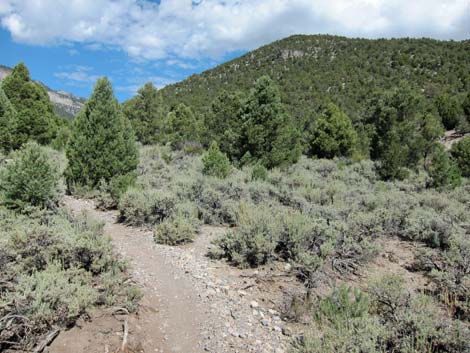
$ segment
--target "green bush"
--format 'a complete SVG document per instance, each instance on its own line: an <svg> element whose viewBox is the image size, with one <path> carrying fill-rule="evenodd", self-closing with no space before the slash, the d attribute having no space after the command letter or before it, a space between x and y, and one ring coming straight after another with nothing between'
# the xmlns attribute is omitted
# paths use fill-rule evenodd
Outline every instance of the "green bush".
<svg viewBox="0 0 470 353"><path fill-rule="evenodd" d="M348 288L343 285L337 289L330 295L320 301L315 309L314 320L301 341L295 342L294 353L334 353L339 352L374 353L393 352L410 353L433 352L466 352L470 347L468 339L470 332L463 324L449 322L436 308L436 304L431 297L423 294L414 294L404 291L404 279L396 275L387 275L370 284L367 291L369 295L357 289Z"/></svg>
<svg viewBox="0 0 470 353"><path fill-rule="evenodd" d="M253 166L251 176L252 180L266 180L268 176L268 172L266 168L262 165L258 163Z"/></svg>
<svg viewBox="0 0 470 353"><path fill-rule="evenodd" d="M161 222L172 215L177 201L176 197L171 193L158 190L154 190L150 192L145 192L139 189L133 188L124 193L120 199L118 207L121 221L131 225L139 226L147 224L156 224Z"/></svg>
<svg viewBox="0 0 470 353"><path fill-rule="evenodd" d="M453 144L450 152L452 156L456 162L461 172L464 177L470 177L470 136L468 136L463 138L459 141Z"/></svg>
<svg viewBox="0 0 470 353"><path fill-rule="evenodd" d="M67 326L72 323L90 307L95 303L98 297L98 292L92 285L92 278L90 274L85 271L72 268L65 270L59 262L48 264L43 271L36 271L29 275L24 275L19 278L15 293L9 293L10 295L5 298L6 302L20 298L27 306L22 308L22 312L34 322L38 326L37 328L47 329L50 323L55 322Z"/></svg>
<svg viewBox="0 0 470 353"><path fill-rule="evenodd" d="M470 320L470 273L468 269L468 264L470 260L470 240L465 232L456 232L450 239L449 249L444 254L435 256L430 259L433 266L428 268L430 277L437 286L437 291L439 299L448 306L455 317L464 320ZM440 261L443 265L439 268L435 268L435 261Z"/></svg>
<svg viewBox="0 0 470 353"><path fill-rule="evenodd" d="M423 207L419 207L414 209L405 217L400 234L405 239L424 242L433 247L445 247L449 244L449 239L453 231L453 226L451 221L444 218L437 212L431 209Z"/></svg>
<svg viewBox="0 0 470 353"><path fill-rule="evenodd" d="M55 206L58 201L60 189L60 180L59 167L50 157L45 148L41 147L35 141L27 144L20 150L14 154L13 160L7 163L4 169L0 171L1 189L3 197L3 203L9 207L14 208L23 209L28 206L44 208L49 208Z"/></svg>
<svg viewBox="0 0 470 353"><path fill-rule="evenodd" d="M275 257L275 252L278 242L281 228L278 217L273 216L273 211L271 207L267 205L260 205L256 206L248 205L240 205L240 209L238 223L238 227L217 240L216 244L219 249L215 254L221 255L225 257L232 263L243 267L252 266L257 266L267 262Z"/></svg>
<svg viewBox="0 0 470 353"><path fill-rule="evenodd" d="M413 294L406 290L404 280L400 275L390 274L372 282L368 289L371 299L371 313L379 315L387 332L382 339L390 351L411 353L441 351L448 352L463 352L470 348L468 339L470 332L456 323L452 323L436 309L437 304L430 296L423 294Z"/></svg>
<svg viewBox="0 0 470 353"><path fill-rule="evenodd" d="M228 158L225 154L220 151L218 146L216 142L212 142L207 152L203 155L202 159L203 165L203 174L220 178L225 178L229 176L230 172L230 163Z"/></svg>
<svg viewBox="0 0 470 353"><path fill-rule="evenodd" d="M157 243L169 245L176 245L183 244L189 242L193 240L195 235L198 231L198 223L195 219L190 216L187 216L183 214L177 214L167 219L156 225L154 229L154 238Z"/></svg>
<svg viewBox="0 0 470 353"><path fill-rule="evenodd" d="M14 317L14 320L0 320L0 350L11 348L30 351L36 346L38 339L54 327L69 327L79 317L96 305L123 306L130 310L136 310L140 294L137 288L128 283L125 264L115 257L110 240L103 236L103 223L96 221L87 213L76 216L62 212L44 212L36 216L30 214L26 216L0 207L0 313L0 317ZM27 326L22 325L27 322Z"/></svg>
<svg viewBox="0 0 470 353"><path fill-rule="evenodd" d="M135 185L135 173L129 173L125 175L119 175L111 179L109 183L102 179L99 185L99 191L97 197L97 207L101 209L112 209L116 208L122 195L131 187Z"/></svg>
<svg viewBox="0 0 470 353"><path fill-rule="evenodd" d="M385 352L385 345L380 342L380 338L385 334L384 328L376 317L369 315L369 301L367 295L359 290L348 288L343 285L333 291L331 295L321 300L316 308L315 319L315 323L322 333L321 335L313 332L308 332L302 341L298 343L295 349L295 353L331 353L342 352L365 353L374 353Z"/></svg>

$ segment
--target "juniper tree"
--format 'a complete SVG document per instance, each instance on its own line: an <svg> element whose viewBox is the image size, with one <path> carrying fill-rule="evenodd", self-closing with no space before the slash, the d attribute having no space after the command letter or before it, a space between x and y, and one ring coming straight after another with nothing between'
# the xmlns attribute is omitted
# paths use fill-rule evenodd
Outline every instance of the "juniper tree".
<svg viewBox="0 0 470 353"><path fill-rule="evenodd" d="M463 138L459 141L453 144L451 150L451 154L454 159L459 167L463 176L470 177L470 136L468 136Z"/></svg>
<svg viewBox="0 0 470 353"><path fill-rule="evenodd" d="M320 158L332 158L336 156L351 156L355 145L357 141L357 135L348 116L332 103L328 103L324 109L320 117L313 122L311 130L309 133L307 145L309 155L315 155Z"/></svg>
<svg viewBox="0 0 470 353"><path fill-rule="evenodd" d="M222 152L226 153L231 160L239 160L242 156L241 136L242 130L242 122L241 117L243 110L244 98L243 94L238 92L233 94L229 93L224 90L212 101L210 112L205 117L205 123L207 130L207 138L208 142L213 140L217 142Z"/></svg>
<svg viewBox="0 0 470 353"><path fill-rule="evenodd" d="M226 178L230 173L230 163L228 157L222 152L220 150L216 142L214 140L211 144L207 152L203 155L202 159L203 165L203 174L213 176L220 178Z"/></svg>
<svg viewBox="0 0 470 353"><path fill-rule="evenodd" d="M429 111L425 99L411 87L403 82L398 87L392 90L378 93L370 100L368 110L366 114L366 123L372 127L373 131L371 143L371 158L380 161L380 167L379 172L384 179L391 179L403 176L406 168L417 168L432 146L434 141L438 139L444 132L439 119Z"/></svg>
<svg viewBox="0 0 470 353"><path fill-rule="evenodd" d="M450 97L447 93L438 97L435 104L442 121L446 129L450 130L456 128L459 123L462 116L462 112L459 103L455 97Z"/></svg>
<svg viewBox="0 0 470 353"><path fill-rule="evenodd" d="M75 184L91 187L96 187L101 181L109 182L113 179L132 174L136 169L138 162L138 151L133 131L129 121L122 112L119 104L114 95L110 81L106 78L100 78L95 85L93 93L73 122L69 142L66 149L66 153L69 163L66 173L67 182L69 187Z"/></svg>
<svg viewBox="0 0 470 353"><path fill-rule="evenodd" d="M187 106L181 103L173 110L168 113L167 119L166 134L167 142L169 142L173 148L181 148L185 143L192 142L200 142L201 136L200 137L201 123L192 110Z"/></svg>
<svg viewBox="0 0 470 353"><path fill-rule="evenodd" d="M57 128L60 123L60 118L55 114L53 106L44 88L37 83L31 80L29 72L24 63L20 63L14 67L11 74L3 80L2 85L4 92L17 112L18 120L14 141L14 145L20 145L31 139L43 144L48 144L55 136Z"/></svg>
<svg viewBox="0 0 470 353"><path fill-rule="evenodd" d="M296 162L300 156L301 149L300 144L300 135L298 131L294 126L292 119L285 111L283 106L278 88L268 76L261 76L256 82L243 108L244 112L242 116L243 123L242 130L241 143L244 154L249 152L253 159L259 162L268 168L279 166L285 166Z"/></svg>
<svg viewBox="0 0 470 353"><path fill-rule="evenodd" d="M164 110L162 98L160 94L153 84L149 82L140 88L137 95L123 104L123 112L130 121L135 132L137 139L144 144L149 144L161 141L164 116Z"/></svg>
<svg viewBox="0 0 470 353"><path fill-rule="evenodd" d="M435 143L432 148L431 153L429 154L426 166L427 171L431 179L429 186L438 188L443 187L455 187L460 185L461 181L461 173L455 161L451 159L441 144Z"/></svg>
<svg viewBox="0 0 470 353"><path fill-rule="evenodd" d="M18 146L14 143L15 137L14 137L16 128L17 120L17 116L16 112L14 108L5 94L1 86L0 87L0 152L8 153L8 152L17 147Z"/></svg>

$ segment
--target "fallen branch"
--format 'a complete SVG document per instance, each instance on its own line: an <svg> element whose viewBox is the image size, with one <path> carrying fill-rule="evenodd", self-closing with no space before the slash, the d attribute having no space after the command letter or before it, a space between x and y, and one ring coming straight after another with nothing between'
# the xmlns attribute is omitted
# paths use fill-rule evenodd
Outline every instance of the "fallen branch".
<svg viewBox="0 0 470 353"><path fill-rule="evenodd" d="M56 328L47 335L44 340L39 343L33 351L35 353L41 353L58 335L60 331L60 329L58 328Z"/></svg>
<svg viewBox="0 0 470 353"><path fill-rule="evenodd" d="M121 346L121 352L127 352L128 338L128 323L126 318L123 323L123 338Z"/></svg>

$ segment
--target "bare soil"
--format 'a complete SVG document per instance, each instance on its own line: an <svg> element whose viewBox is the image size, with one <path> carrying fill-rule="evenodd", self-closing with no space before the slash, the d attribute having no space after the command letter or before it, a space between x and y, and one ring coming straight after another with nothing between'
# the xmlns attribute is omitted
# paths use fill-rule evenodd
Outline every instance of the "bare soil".
<svg viewBox="0 0 470 353"><path fill-rule="evenodd" d="M228 229L223 227L204 226L194 242L180 247L172 247L155 244L151 231L127 226L116 222L117 211L97 211L92 201L66 197L64 203L73 212L90 211L93 216L105 222L104 235L110 237L118 255L128 261L133 280L142 288L143 297L139 311L126 317L129 329L128 339L130 352L159 352L163 353L178 352L186 353L209 352L219 353L232 352L287 353L290 332L279 311L286 293L302 286L284 270L282 265L255 270L244 270L236 269L220 261L212 261L205 256L212 240ZM113 316L111 309L93 311L87 320L81 320L71 329L60 333L48 349L50 353L80 352L87 353L119 352L123 336L123 322Z"/></svg>

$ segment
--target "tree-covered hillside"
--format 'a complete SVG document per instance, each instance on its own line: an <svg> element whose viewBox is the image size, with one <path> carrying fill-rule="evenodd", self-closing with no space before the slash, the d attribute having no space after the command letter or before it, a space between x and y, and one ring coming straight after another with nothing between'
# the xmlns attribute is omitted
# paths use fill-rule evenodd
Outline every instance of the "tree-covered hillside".
<svg viewBox="0 0 470 353"><path fill-rule="evenodd" d="M319 35L296 35L272 43L198 75L194 75L183 81L166 87L162 91L165 103L172 105L183 102L197 112L203 113L210 108L210 104L222 89L230 92L240 90L246 92L261 75L269 75L280 87L283 102L287 105L287 110L300 120L308 119L310 111L315 111L326 99L330 99L344 111L354 121L361 119L367 100L374 91L393 88L401 81L405 80L425 95L430 101L434 101L439 95L446 93L463 102L464 93L470 91L470 41L441 41L429 39L351 39L337 36Z"/></svg>

